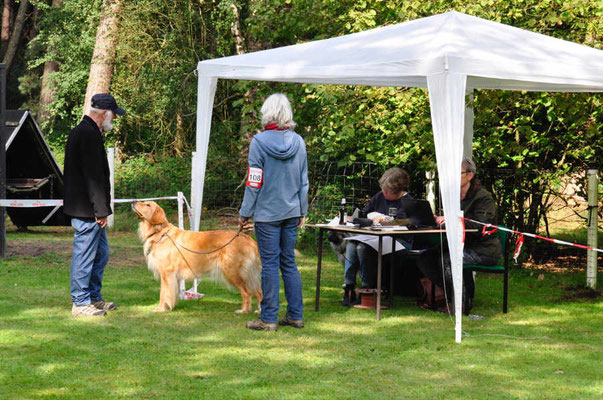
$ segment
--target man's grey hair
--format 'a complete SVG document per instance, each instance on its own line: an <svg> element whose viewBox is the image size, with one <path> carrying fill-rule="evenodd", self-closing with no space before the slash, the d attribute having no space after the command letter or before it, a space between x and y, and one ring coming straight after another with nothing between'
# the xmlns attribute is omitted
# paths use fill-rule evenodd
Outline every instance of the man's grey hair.
<svg viewBox="0 0 603 400"><path fill-rule="evenodd" d="M106 109L102 109L96 108L91 106L89 110L90 113L101 113L105 111L111 111L114 115L115 113L111 110Z"/></svg>
<svg viewBox="0 0 603 400"><path fill-rule="evenodd" d="M266 98L261 108L261 120L263 127L272 124L277 124L278 129L295 129L296 124L293 120L293 114L290 102L285 94L279 93L275 93Z"/></svg>
<svg viewBox="0 0 603 400"><path fill-rule="evenodd" d="M400 193L403 191L407 191L410 183L410 179L408 174L405 170L400 168L395 167L390 169L386 170L380 179L379 178L379 183L382 190L384 189L392 193Z"/></svg>
<svg viewBox="0 0 603 400"><path fill-rule="evenodd" d="M468 158L465 158L462 162L462 168L466 170L466 172L471 172L475 173L476 171L476 166L472 159Z"/></svg>

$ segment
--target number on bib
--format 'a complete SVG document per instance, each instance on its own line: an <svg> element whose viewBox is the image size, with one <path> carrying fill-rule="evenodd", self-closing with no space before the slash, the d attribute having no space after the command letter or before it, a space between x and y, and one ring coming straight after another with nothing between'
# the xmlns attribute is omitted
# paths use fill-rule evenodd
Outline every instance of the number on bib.
<svg viewBox="0 0 603 400"><path fill-rule="evenodd" d="M247 182L247 186L254 188L261 188L263 181L263 171L262 169L253 167L249 167L248 172Z"/></svg>

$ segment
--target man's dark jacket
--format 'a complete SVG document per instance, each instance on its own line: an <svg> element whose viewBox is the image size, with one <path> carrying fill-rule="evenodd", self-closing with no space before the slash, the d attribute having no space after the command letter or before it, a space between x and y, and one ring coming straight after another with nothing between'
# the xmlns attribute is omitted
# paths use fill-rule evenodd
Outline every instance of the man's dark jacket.
<svg viewBox="0 0 603 400"><path fill-rule="evenodd" d="M94 120L88 116L84 116L83 120L70 133L65 149L64 172L64 214L74 217L89 219L102 218L112 214L110 203L110 173L101 132Z"/></svg>
<svg viewBox="0 0 603 400"><path fill-rule="evenodd" d="M464 213L464 217L473 220L496 225L497 223L497 205L489 192L480 187L475 193L469 194L461 201L461 208ZM469 221L465 221L465 227L469 229L478 229L478 233L467 233L465 243L465 249L471 249L480 254L497 259L501 257L502 251L500 241L496 234L490 235L482 235L482 231L483 225L475 223Z"/></svg>

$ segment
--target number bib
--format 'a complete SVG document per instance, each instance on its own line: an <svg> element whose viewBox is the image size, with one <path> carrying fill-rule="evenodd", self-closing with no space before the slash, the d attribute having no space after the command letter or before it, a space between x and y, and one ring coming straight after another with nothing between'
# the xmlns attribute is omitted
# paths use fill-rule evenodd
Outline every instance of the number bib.
<svg viewBox="0 0 603 400"><path fill-rule="evenodd" d="M259 168L252 167L248 167L248 174L247 181L246 185L249 187L256 188L261 188L263 181L263 170Z"/></svg>

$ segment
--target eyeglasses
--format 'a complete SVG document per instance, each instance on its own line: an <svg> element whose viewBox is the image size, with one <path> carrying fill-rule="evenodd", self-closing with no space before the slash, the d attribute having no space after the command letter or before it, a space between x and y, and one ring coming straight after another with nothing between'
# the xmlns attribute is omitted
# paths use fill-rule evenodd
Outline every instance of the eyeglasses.
<svg viewBox="0 0 603 400"><path fill-rule="evenodd" d="M462 174L460 175L471 173L471 171L464 171L460 173Z"/></svg>

